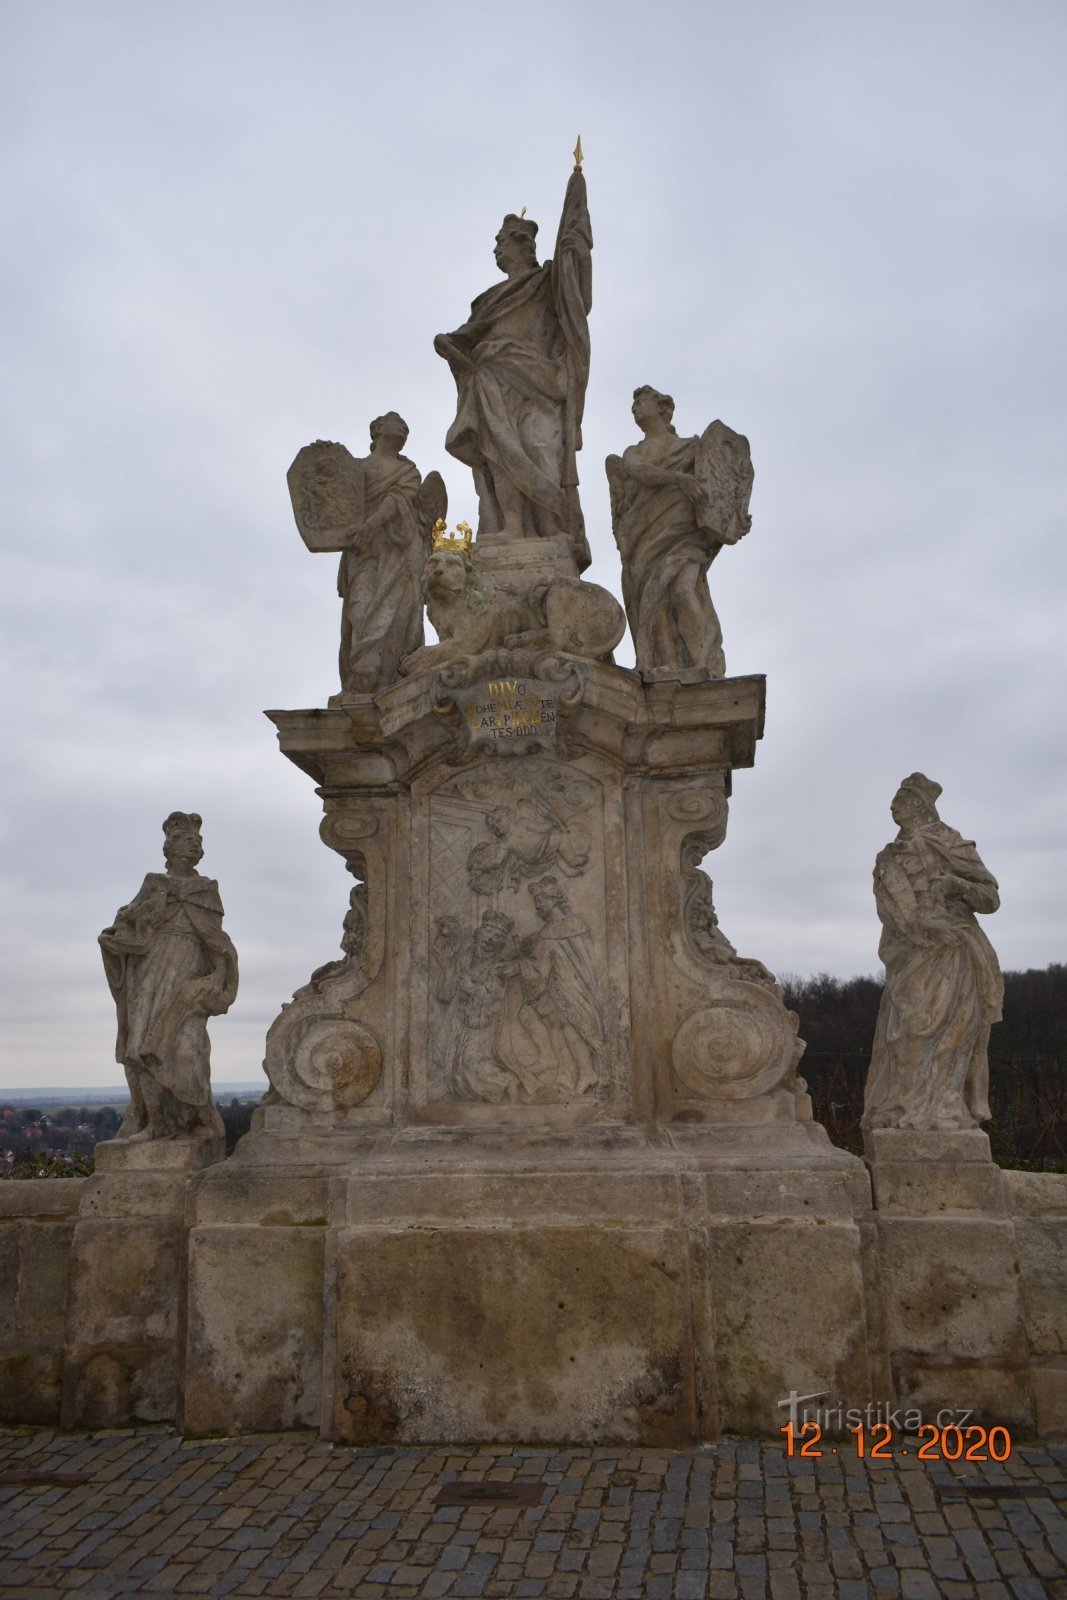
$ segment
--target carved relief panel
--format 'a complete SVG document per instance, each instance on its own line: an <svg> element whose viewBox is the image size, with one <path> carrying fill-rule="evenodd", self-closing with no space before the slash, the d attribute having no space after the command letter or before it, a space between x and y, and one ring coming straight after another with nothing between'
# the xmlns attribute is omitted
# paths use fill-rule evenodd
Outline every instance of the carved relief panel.
<svg viewBox="0 0 1067 1600"><path fill-rule="evenodd" d="M628 995L620 798L616 784L546 755L514 763L490 759L439 782L415 799L413 879L415 905L412 947L428 955L412 989L413 1100L416 1114L435 1120L514 1120L526 1108L570 1107L578 1120L623 1114L628 1085Z"/></svg>

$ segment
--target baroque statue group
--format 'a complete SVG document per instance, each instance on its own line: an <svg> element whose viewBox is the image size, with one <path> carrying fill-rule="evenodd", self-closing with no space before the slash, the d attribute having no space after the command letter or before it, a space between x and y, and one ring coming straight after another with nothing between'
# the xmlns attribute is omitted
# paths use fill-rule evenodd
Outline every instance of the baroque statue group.
<svg viewBox="0 0 1067 1600"><path fill-rule="evenodd" d="M613 933L598 865L599 789L589 774L563 774L536 741L565 708L572 662L610 663L625 622L615 597L582 577L590 558L577 472L589 362L592 237L579 144L550 260L537 261L537 224L524 215L506 215L494 242L501 279L476 297L462 325L432 341L456 383L456 409L445 446L473 474L477 526L448 531L446 486L435 471L424 476L405 452L409 427L392 409L373 419L365 456L321 439L300 449L287 475L295 521L308 550L340 554L340 692L329 703L356 716L407 681L434 679L436 695L463 690L465 663L490 662L483 679L510 672L510 701L499 683L474 683L465 709L474 732L529 735L524 767L493 761L449 777L434 805L426 946L427 1105L577 1104L605 1092L618 1000L606 953ZM924 1131L973 1129L987 1118L987 1042L1003 993L997 959L976 918L998 909L997 885L971 844L937 816L939 786L917 772L903 781L891 805L898 832L875 863L875 894L886 979L867 1091L866 1126ZM640 438L606 462L611 518L638 678L645 685L709 683L726 675L722 633L707 581L715 556L747 535L753 474L747 439L718 419L694 436L678 433L671 396L643 383L633 391L632 415ZM224 931L217 884L196 871L202 852L199 815L175 812L164 821L165 873L152 873L99 939L119 1021L117 1056L129 1079L130 1105L119 1140L217 1140L221 1130L210 1096L207 1018L226 1012L237 993L237 954ZM358 880L345 921L342 959L319 969L292 1001L290 1015L341 996L308 1060L343 1108L374 1090L381 1072L381 1046L364 1043L352 1057L351 984L371 959L374 890L357 847L348 853ZM759 962L741 961L717 926L708 879L696 869L711 836L698 830L683 839L684 929L695 961L727 967L741 983L778 992ZM269 1099L291 1094L273 1077ZM438 635L426 643L424 612Z"/></svg>

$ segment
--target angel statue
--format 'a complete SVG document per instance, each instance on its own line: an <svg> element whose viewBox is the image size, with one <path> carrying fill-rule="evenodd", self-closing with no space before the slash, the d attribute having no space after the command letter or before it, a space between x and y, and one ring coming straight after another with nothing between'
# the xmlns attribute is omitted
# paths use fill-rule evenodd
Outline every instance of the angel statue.
<svg viewBox="0 0 1067 1600"><path fill-rule="evenodd" d="M288 482L296 523L306 546L313 551L342 551L337 587L343 603L339 666L342 694L371 694L397 680L401 660L424 643L420 579L435 521L447 512L447 495L440 474L431 471L423 480L416 466L401 452L408 436L407 423L393 410L370 423L371 454L355 459L342 444L319 440L301 449L289 470Z"/></svg>
<svg viewBox="0 0 1067 1600"><path fill-rule="evenodd" d="M238 981L237 953L222 926L223 909L216 883L195 870L203 854L200 815L174 812L163 822L166 873L149 873L136 897L116 914L115 922L99 935L106 975L118 1012L116 1058L125 1068L132 1101L116 1137L130 1143L177 1137L211 1140L222 1136L223 1125L211 1099L207 1018L226 1013L236 996Z"/></svg>
<svg viewBox="0 0 1067 1600"><path fill-rule="evenodd" d="M883 929L878 952L887 969L865 1096L864 1127L936 1131L969 1130L988 1118L988 1043L991 1026L1001 1015L1003 983L997 957L974 915L995 912L1000 904L997 882L979 858L975 845L939 819L936 804L942 787L918 772L902 781L890 807L900 832L878 855L874 871L874 894Z"/></svg>
<svg viewBox="0 0 1067 1600"><path fill-rule="evenodd" d="M457 386L457 413L445 441L448 452L472 468L479 500L478 549L503 541L558 537L566 543L580 572L589 565L590 557L578 496L576 463L589 370L588 314L591 308L591 233L579 140L551 260L538 264L536 250L537 223L523 215L506 215L495 240L495 260L506 278L474 299L469 319L453 332L436 336L433 347L448 362Z"/></svg>
<svg viewBox="0 0 1067 1600"><path fill-rule="evenodd" d="M673 426L674 399L646 385L634 390L632 413L645 438L619 456L607 457L614 537L621 553L623 597L640 671L689 668L720 678L725 672L721 628L706 584L707 569L724 544L735 544L752 526L748 511L753 475L748 440L717 420L699 437L679 438Z"/></svg>

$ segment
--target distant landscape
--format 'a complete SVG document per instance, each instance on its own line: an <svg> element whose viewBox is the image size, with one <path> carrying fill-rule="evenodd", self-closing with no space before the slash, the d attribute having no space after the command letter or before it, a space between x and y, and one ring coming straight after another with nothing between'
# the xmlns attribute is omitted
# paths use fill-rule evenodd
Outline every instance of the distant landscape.
<svg viewBox="0 0 1067 1600"><path fill-rule="evenodd" d="M987 1127L994 1157L1002 1166L1054 1171L1067 1171L1067 964L1053 964L1044 969L1005 973L1004 1020L993 1028L989 1049L991 1122ZM812 978L782 977L785 1002L798 1013L806 1049L799 1068L811 1094L815 1117L826 1127L834 1144L862 1154L861 1118L865 1083L882 989L880 978L860 977L844 980L821 975ZM125 1088L117 1085L95 1089L40 1088L0 1094L0 1177L88 1175L96 1142L114 1137L129 1098ZM262 1079L254 1083L222 1083L214 1085L215 1100L226 1127L228 1153L248 1129L252 1113L267 1085Z"/></svg>

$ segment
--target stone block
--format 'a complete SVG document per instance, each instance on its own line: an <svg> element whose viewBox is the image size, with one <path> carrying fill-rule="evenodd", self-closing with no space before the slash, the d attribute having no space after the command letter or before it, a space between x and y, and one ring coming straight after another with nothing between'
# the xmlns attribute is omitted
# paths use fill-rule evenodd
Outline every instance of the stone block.
<svg viewBox="0 0 1067 1600"><path fill-rule="evenodd" d="M76 1216L88 1180L83 1178L64 1178L60 1179L29 1179L0 1182L0 1224L9 1219L27 1219L41 1217Z"/></svg>
<svg viewBox="0 0 1067 1600"><path fill-rule="evenodd" d="M869 1162L908 1163L992 1163L989 1136L979 1129L949 1131L926 1131L892 1128L866 1129L864 1136L865 1153Z"/></svg>
<svg viewBox="0 0 1067 1600"><path fill-rule="evenodd" d="M898 1163L878 1161L871 1167L875 1200L879 1212L899 1212L923 1216L930 1216L948 1212L977 1212L987 1215L1005 1212L1009 1203L1001 1169L992 1163L946 1161L941 1163L923 1161Z"/></svg>
<svg viewBox="0 0 1067 1600"><path fill-rule="evenodd" d="M180 1172L121 1172L96 1175L87 1181L78 1214L83 1219L156 1219L169 1218L179 1223L184 1216L190 1175Z"/></svg>
<svg viewBox="0 0 1067 1600"><path fill-rule="evenodd" d="M26 1351L0 1354L0 1424L45 1425L58 1423L60 1415L60 1401L63 1354L61 1349Z"/></svg>
<svg viewBox="0 0 1067 1600"><path fill-rule="evenodd" d="M696 1435L689 1273L685 1237L678 1229L519 1228L343 1229L337 1236L333 1301L336 1353L332 1401L333 1435L346 1441L502 1440L638 1441L667 1446L691 1441Z"/></svg>
<svg viewBox="0 0 1067 1600"><path fill-rule="evenodd" d="M899 1411L919 1410L925 1423L944 1425L959 1421L963 1412L971 1412L964 1426L1005 1426L1026 1438L1034 1429L1034 1409L1031 1391L1031 1379L1024 1360L1014 1365L991 1358L977 1362L954 1359L949 1345L941 1359L895 1354L892 1361L893 1401Z"/></svg>
<svg viewBox="0 0 1067 1600"><path fill-rule="evenodd" d="M41 1222L25 1224L20 1230L22 1259L19 1276L17 1302L17 1337L31 1348L61 1349L64 1340L69 1272L74 1222Z"/></svg>
<svg viewBox="0 0 1067 1600"><path fill-rule="evenodd" d="M537 1219L539 1224L583 1223L599 1227L680 1225L683 1213L677 1175L674 1171L613 1171L601 1164L586 1171L516 1172L514 1164L500 1171L461 1170L372 1175L362 1174L346 1181L343 1220L352 1225L385 1227L402 1224L510 1225L517 1219Z"/></svg>
<svg viewBox="0 0 1067 1600"><path fill-rule="evenodd" d="M135 1144L127 1139L103 1141L95 1145L94 1162L97 1171L103 1173L158 1173L165 1172L186 1173L199 1170L225 1159L225 1138L221 1135L208 1138L172 1139L158 1138Z"/></svg>
<svg viewBox="0 0 1067 1600"><path fill-rule="evenodd" d="M126 1344L109 1351L86 1352L67 1361L63 1376L62 1421L64 1427L118 1428L137 1424L174 1421L177 1405L177 1379L172 1346Z"/></svg>
<svg viewBox="0 0 1067 1600"><path fill-rule="evenodd" d="M1067 1173L1052 1173L1006 1170L1004 1176L1014 1207L1018 1213L1028 1215L1055 1215L1067 1217Z"/></svg>
<svg viewBox="0 0 1067 1600"><path fill-rule="evenodd" d="M1026 1354L1014 1226L1007 1220L952 1217L932 1219L893 1218L880 1220L878 1230L885 1300L887 1341L894 1364L902 1356L951 1357L963 1363L988 1359L998 1365L1022 1363Z"/></svg>
<svg viewBox="0 0 1067 1600"><path fill-rule="evenodd" d="M1041 1356L1067 1355L1067 1216L1044 1215L1017 1219L1015 1225L1027 1335L1032 1353Z"/></svg>
<svg viewBox="0 0 1067 1600"><path fill-rule="evenodd" d="M807 1394L828 1392L846 1405L867 1403L872 1392L859 1229L852 1222L764 1221L709 1226L709 1263L715 1367L722 1427L728 1431L774 1434L787 1415L776 1403L794 1391Z"/></svg>
<svg viewBox="0 0 1067 1600"><path fill-rule="evenodd" d="M1038 1436L1042 1438L1067 1438L1067 1361L1032 1362L1029 1375L1034 1401L1035 1423Z"/></svg>
<svg viewBox="0 0 1067 1600"><path fill-rule="evenodd" d="M183 1385L182 1429L192 1434L319 1427L323 1318L323 1229L314 1227L223 1226L193 1228L188 1243L188 1326Z"/></svg>
<svg viewBox="0 0 1067 1600"><path fill-rule="evenodd" d="M71 1267L67 1337L71 1347L83 1351L102 1346L174 1341L178 1311L178 1232L168 1221L118 1220L82 1221L77 1227Z"/></svg>
<svg viewBox="0 0 1067 1600"><path fill-rule="evenodd" d="M326 1222L330 1179L313 1170L306 1173L260 1171L244 1168L231 1161L214 1169L190 1188L190 1221L195 1224L257 1224L274 1227L321 1226Z"/></svg>
<svg viewBox="0 0 1067 1600"><path fill-rule="evenodd" d="M16 1225L0 1226L0 1347L8 1347L17 1340L17 1305L21 1258L21 1228Z"/></svg>
<svg viewBox="0 0 1067 1600"><path fill-rule="evenodd" d="M707 1212L711 1215L743 1216L754 1218L790 1217L808 1220L845 1217L869 1212L871 1205L870 1180L858 1160L853 1169L824 1171L785 1167L768 1170L710 1170L705 1179Z"/></svg>

